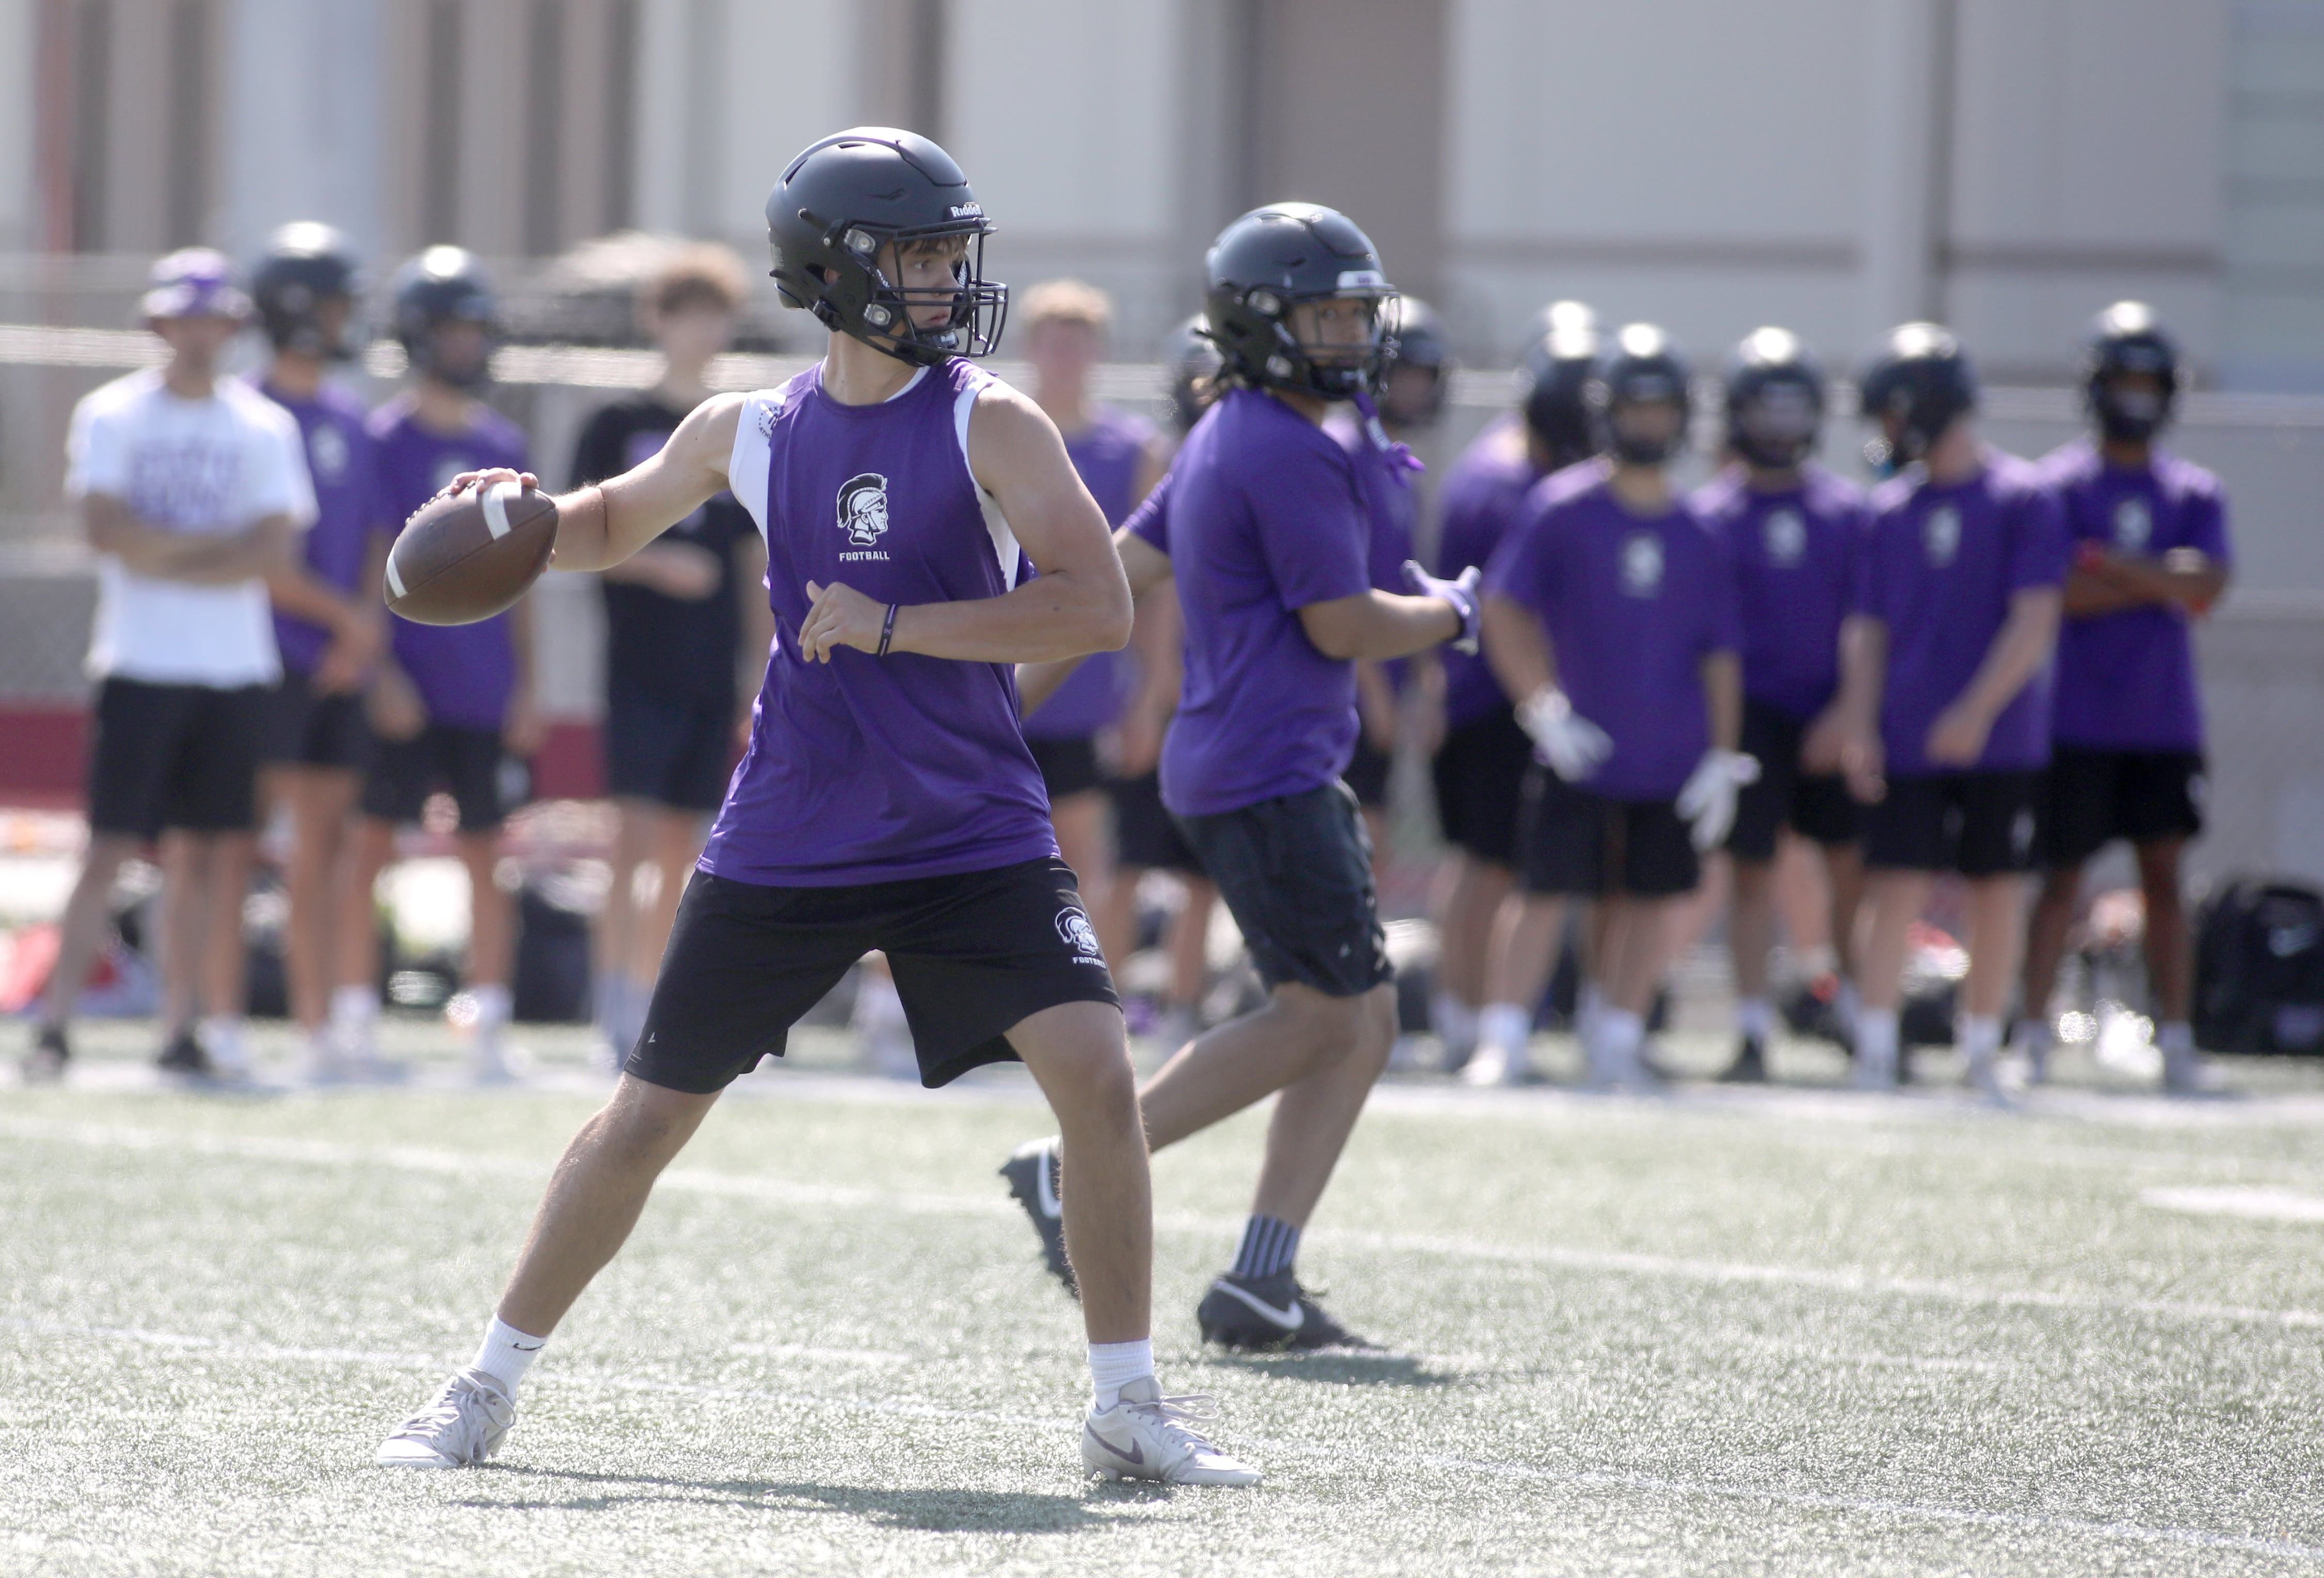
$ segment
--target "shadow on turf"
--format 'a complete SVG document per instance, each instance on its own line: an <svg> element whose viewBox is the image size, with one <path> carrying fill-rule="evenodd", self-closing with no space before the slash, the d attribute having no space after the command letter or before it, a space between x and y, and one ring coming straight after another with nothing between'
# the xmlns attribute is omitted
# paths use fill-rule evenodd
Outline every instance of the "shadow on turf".
<svg viewBox="0 0 2324 1578"><path fill-rule="evenodd" d="M1199 1362L1285 1380L1338 1385L1434 1389L1461 1385L1467 1378L1458 1371L1432 1367L1429 1360L1411 1355L1347 1351L1319 1351L1302 1352L1250 1352L1204 1353Z"/></svg>
<svg viewBox="0 0 2324 1578"><path fill-rule="evenodd" d="M953 1488L907 1490L749 1480L700 1480L493 1465L493 1472L528 1479L561 1481L604 1487L604 1492L562 1499L469 1503L503 1509L590 1512L617 1510L658 1501L725 1504L776 1510L821 1509L851 1515L879 1527L947 1533L1065 1533L1111 1521L1105 1506L1160 1490L1160 1487L1091 1487L1098 1504L1070 1495L980 1491Z"/></svg>

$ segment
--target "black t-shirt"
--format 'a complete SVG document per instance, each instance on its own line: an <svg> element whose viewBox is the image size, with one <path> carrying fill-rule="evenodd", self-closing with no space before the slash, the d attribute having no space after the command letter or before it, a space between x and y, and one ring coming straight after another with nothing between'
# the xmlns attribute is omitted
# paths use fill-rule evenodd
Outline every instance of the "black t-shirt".
<svg viewBox="0 0 2324 1578"><path fill-rule="evenodd" d="M688 543L714 554L720 567L719 584L710 596L692 601L675 598L640 584L601 580L608 633L606 675L608 689L640 691L680 703L733 704L741 622L733 568L736 544L757 531L746 509L730 494L721 494L657 540ZM576 447L574 472L575 485L601 481L631 469L658 451L687 414L641 392L599 410L586 425Z"/></svg>

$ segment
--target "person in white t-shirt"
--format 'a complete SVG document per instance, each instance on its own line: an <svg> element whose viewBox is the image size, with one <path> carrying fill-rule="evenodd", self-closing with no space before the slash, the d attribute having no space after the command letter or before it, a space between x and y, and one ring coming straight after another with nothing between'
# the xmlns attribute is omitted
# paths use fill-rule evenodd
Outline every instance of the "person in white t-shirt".
<svg viewBox="0 0 2324 1578"><path fill-rule="evenodd" d="M69 1057L66 1024L107 927L109 897L122 862L158 836L166 883L161 937L167 1035L159 1063L167 1070L202 1076L240 1069L241 913L254 844L254 778L270 689L281 674L264 578L291 564L297 538L316 509L297 427L288 412L217 369L248 309L222 254L189 248L158 262L143 307L147 324L170 349L166 365L106 383L80 401L69 428L68 486L98 558L99 596L88 669L98 684L88 785L89 847L62 922L60 950L26 1077L57 1078Z"/></svg>

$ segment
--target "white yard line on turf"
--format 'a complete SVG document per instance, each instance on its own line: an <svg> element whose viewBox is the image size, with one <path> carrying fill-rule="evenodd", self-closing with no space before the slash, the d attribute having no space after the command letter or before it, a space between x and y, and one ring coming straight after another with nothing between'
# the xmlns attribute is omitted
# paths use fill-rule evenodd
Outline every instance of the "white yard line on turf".
<svg viewBox="0 0 2324 1578"><path fill-rule="evenodd" d="M2201 1215L2221 1215L2252 1220L2324 1224L2324 1197L2277 1187L2252 1186L2215 1186L2155 1187L2141 1191L2140 1203L2156 1208Z"/></svg>
<svg viewBox="0 0 2324 1578"><path fill-rule="evenodd" d="M1451 1476L1484 1476L1519 1481L1677 1497L1706 1497L1862 1516L2123 1540L2324 1561L2324 1547L2200 1529L1932 1505L1890 1498L1860 1498L1610 1470L1558 1469L1440 1453L1387 1453L1258 1438L1246 1444L1255 1452L1342 1464L1353 1462L1397 1470L1425 1469ZM599 1374L549 1371L534 1381L574 1389L680 1396L703 1399L1021 1428L1060 1435L1074 1427L1050 1417L890 1399L858 1398L752 1388L649 1380ZM421 1356L246 1343L134 1328L0 1317L0 1328L53 1337L134 1343L213 1359L267 1362L355 1363L402 1370L429 1370L441 1364Z"/></svg>
<svg viewBox="0 0 2324 1578"><path fill-rule="evenodd" d="M1503 1245L1446 1235L1374 1232L1329 1228L1310 1231L1304 1241L1314 1244L1720 1285L1803 1287L1851 1296L1916 1298L1971 1306L2082 1311L2198 1323L2324 1328L2324 1312L2032 1288L2013 1288L1810 1267L1762 1265L1628 1251ZM0 1136L143 1151L170 1151L327 1167L380 1167L457 1177L547 1177L549 1164L512 1158L410 1146L360 1147L320 1141L104 1124L84 1125L0 1116ZM1015 1216L1020 1208L1006 1198L883 1191L675 1167L660 1177L659 1190L742 1198L789 1205L818 1204L935 1215ZM1156 1216L1157 1231L1229 1238L1241 1232L1241 1219L1171 1213Z"/></svg>

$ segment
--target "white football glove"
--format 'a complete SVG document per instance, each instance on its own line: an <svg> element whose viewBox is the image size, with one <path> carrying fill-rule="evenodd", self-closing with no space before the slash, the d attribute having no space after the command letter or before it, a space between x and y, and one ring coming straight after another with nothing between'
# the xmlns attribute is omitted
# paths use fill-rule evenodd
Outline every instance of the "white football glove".
<svg viewBox="0 0 2324 1578"><path fill-rule="evenodd" d="M1602 729L1572 711L1567 697L1553 686L1544 686L1516 708L1517 720L1535 744L1536 758L1564 780L1577 783L1592 775L1612 752L1612 741Z"/></svg>
<svg viewBox="0 0 2324 1578"><path fill-rule="evenodd" d="M1480 650L1480 590L1482 571L1473 565L1451 580L1430 576L1416 561L1408 559L1402 566L1402 577L1408 591L1414 595L1439 597L1453 608L1461 621L1461 632L1447 644L1462 654L1476 655Z"/></svg>
<svg viewBox="0 0 2324 1578"><path fill-rule="evenodd" d="M1720 846L1734 825L1739 789L1759 779L1761 768L1757 759L1744 752L1713 750L1706 752L1675 798L1677 816L1692 824L1692 842L1698 852L1708 853Z"/></svg>

